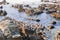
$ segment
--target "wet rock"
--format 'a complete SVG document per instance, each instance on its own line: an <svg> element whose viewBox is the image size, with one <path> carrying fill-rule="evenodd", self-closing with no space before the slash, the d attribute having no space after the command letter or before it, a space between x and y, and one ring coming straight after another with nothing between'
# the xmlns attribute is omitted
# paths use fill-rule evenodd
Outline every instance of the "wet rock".
<svg viewBox="0 0 60 40"><path fill-rule="evenodd" d="M48 29L54 29L55 27L51 25L52 26L48 26Z"/></svg>
<svg viewBox="0 0 60 40"><path fill-rule="evenodd" d="M48 14L55 12L57 11L54 9L49 9L47 13Z"/></svg>
<svg viewBox="0 0 60 40"><path fill-rule="evenodd" d="M3 16L6 16L7 14L7 12L6 11L2 12L4 13Z"/></svg>
<svg viewBox="0 0 60 40"><path fill-rule="evenodd" d="M22 38L20 37L16 38L11 38L7 40L22 40Z"/></svg>
<svg viewBox="0 0 60 40"><path fill-rule="evenodd" d="M46 5L41 5L37 8L44 10Z"/></svg>
<svg viewBox="0 0 60 40"><path fill-rule="evenodd" d="M0 10L0 13L3 13L3 10Z"/></svg>
<svg viewBox="0 0 60 40"><path fill-rule="evenodd" d="M24 7L31 7L28 5L24 5Z"/></svg>
<svg viewBox="0 0 60 40"><path fill-rule="evenodd" d="M35 8L32 10L34 10L33 14L35 15L39 15L39 14L43 13L43 10L39 8Z"/></svg>
<svg viewBox="0 0 60 40"><path fill-rule="evenodd" d="M55 36L55 40L60 40L60 33L56 33Z"/></svg>
<svg viewBox="0 0 60 40"><path fill-rule="evenodd" d="M12 7L17 8L18 8L18 4L14 4L16 5L12 5Z"/></svg>
<svg viewBox="0 0 60 40"><path fill-rule="evenodd" d="M4 39L0 37L0 40L2 40Z"/></svg>
<svg viewBox="0 0 60 40"><path fill-rule="evenodd" d="M51 24L55 25L56 23L56 21L52 21Z"/></svg>
<svg viewBox="0 0 60 40"><path fill-rule="evenodd" d="M39 18L38 20L37 18L36 22L40 22Z"/></svg>
<svg viewBox="0 0 60 40"><path fill-rule="evenodd" d="M57 34L60 35L60 33Z"/></svg>
<svg viewBox="0 0 60 40"><path fill-rule="evenodd" d="M7 4L9 4L8 2Z"/></svg>
<svg viewBox="0 0 60 40"><path fill-rule="evenodd" d="M43 11L39 12L35 12L34 15L38 15L44 12L41 12Z"/></svg>
<svg viewBox="0 0 60 40"><path fill-rule="evenodd" d="M44 32L40 32L39 34L38 32L38 36L41 38L38 39L42 40L46 40L47 38Z"/></svg>
<svg viewBox="0 0 60 40"><path fill-rule="evenodd" d="M57 5L56 10L60 11L60 6L58 6Z"/></svg>
<svg viewBox="0 0 60 40"><path fill-rule="evenodd" d="M6 16L7 14L7 12L2 10L0 10L0 16Z"/></svg>
<svg viewBox="0 0 60 40"><path fill-rule="evenodd" d="M0 9L3 9L3 6L0 6Z"/></svg>
<svg viewBox="0 0 60 40"><path fill-rule="evenodd" d="M26 8L24 9L26 14L30 16L34 14L33 13L34 11L30 8Z"/></svg>
<svg viewBox="0 0 60 40"><path fill-rule="evenodd" d="M50 15L53 17L57 19L60 19L60 13L54 12Z"/></svg>
<svg viewBox="0 0 60 40"><path fill-rule="evenodd" d="M30 40L36 40L36 38L33 34L31 37L30 35Z"/></svg>
<svg viewBox="0 0 60 40"><path fill-rule="evenodd" d="M47 4L41 4L40 8L45 9L46 5Z"/></svg>
<svg viewBox="0 0 60 40"><path fill-rule="evenodd" d="M28 34L31 35L29 34L34 34L35 32L35 31L31 29L32 30L25 29L27 35Z"/></svg>
<svg viewBox="0 0 60 40"><path fill-rule="evenodd" d="M47 4L47 7L50 9L55 8L57 6L54 4Z"/></svg>
<svg viewBox="0 0 60 40"><path fill-rule="evenodd" d="M12 18L8 18L4 19L1 21L0 22L1 27L0 28L3 32L4 36L8 37L6 38L12 37L13 38L20 37L19 28L18 30L17 25L13 19L11 21L10 19ZM12 21L14 22L11 22ZM3 29L2 30L2 28L3 28Z"/></svg>
<svg viewBox="0 0 60 40"><path fill-rule="evenodd" d="M37 34L39 35L43 35L43 33L41 32L39 33Z"/></svg>
<svg viewBox="0 0 60 40"><path fill-rule="evenodd" d="M21 4L14 4L16 5L12 5L12 7L17 8L19 12L23 12L23 5Z"/></svg>
<svg viewBox="0 0 60 40"><path fill-rule="evenodd" d="M23 6L22 5L18 5L18 11L21 12L23 11Z"/></svg>

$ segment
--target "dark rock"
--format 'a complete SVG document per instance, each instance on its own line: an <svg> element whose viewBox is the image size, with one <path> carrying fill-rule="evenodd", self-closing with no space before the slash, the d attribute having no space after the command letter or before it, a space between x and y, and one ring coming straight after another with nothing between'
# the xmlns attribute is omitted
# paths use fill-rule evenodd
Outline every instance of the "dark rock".
<svg viewBox="0 0 60 40"><path fill-rule="evenodd" d="M0 10L0 16L6 16L7 14L7 12L2 10Z"/></svg>
<svg viewBox="0 0 60 40"><path fill-rule="evenodd" d="M37 34L39 35L43 35L41 31L40 33Z"/></svg>
<svg viewBox="0 0 60 40"><path fill-rule="evenodd" d="M9 4L8 2L7 4Z"/></svg>
<svg viewBox="0 0 60 40"><path fill-rule="evenodd" d="M3 9L3 6L0 6L0 9Z"/></svg>
<svg viewBox="0 0 60 40"><path fill-rule="evenodd" d="M55 22L54 20L52 23L53 25L57 23Z"/></svg>
<svg viewBox="0 0 60 40"><path fill-rule="evenodd" d="M37 18L36 22L40 22L39 18L38 20Z"/></svg>
<svg viewBox="0 0 60 40"><path fill-rule="evenodd" d="M42 11L40 12L35 12L34 15L38 15L44 12Z"/></svg>
<svg viewBox="0 0 60 40"><path fill-rule="evenodd" d="M24 5L24 7L29 7L29 5Z"/></svg>
<svg viewBox="0 0 60 40"><path fill-rule="evenodd" d="M48 26L49 29L54 29L56 27L52 26Z"/></svg>
<svg viewBox="0 0 60 40"><path fill-rule="evenodd" d="M60 35L60 33L57 34Z"/></svg>
<svg viewBox="0 0 60 40"><path fill-rule="evenodd" d="M3 15L6 16L7 14L7 12L5 10Z"/></svg>
<svg viewBox="0 0 60 40"><path fill-rule="evenodd" d="M3 10L0 10L0 13L3 13Z"/></svg>

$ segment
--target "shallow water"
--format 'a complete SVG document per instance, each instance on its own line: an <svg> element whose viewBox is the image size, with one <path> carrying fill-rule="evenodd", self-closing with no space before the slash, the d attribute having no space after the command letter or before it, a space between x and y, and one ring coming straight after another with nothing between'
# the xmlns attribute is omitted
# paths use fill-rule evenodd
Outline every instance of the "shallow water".
<svg viewBox="0 0 60 40"><path fill-rule="evenodd" d="M59 29L60 27L59 28L60 24L60 21L55 19L56 18L51 17L49 14L43 13L39 15L32 16L28 16L23 12L19 13L16 8L12 8L11 5L3 5L3 10L7 11L8 14L6 16L9 17L18 21L22 21L26 23L32 24L36 24L37 23L41 24L46 27L50 25L52 25L51 22L52 21L56 21L57 23L55 26L54 24L55 28L56 29L53 29L48 32L47 31L47 36L49 36L49 39L47 40L54 40L54 36L57 31L60 31ZM36 18L40 19L40 22L33 21L31 20L26 19L29 18ZM0 20L2 20L5 16L0 16Z"/></svg>

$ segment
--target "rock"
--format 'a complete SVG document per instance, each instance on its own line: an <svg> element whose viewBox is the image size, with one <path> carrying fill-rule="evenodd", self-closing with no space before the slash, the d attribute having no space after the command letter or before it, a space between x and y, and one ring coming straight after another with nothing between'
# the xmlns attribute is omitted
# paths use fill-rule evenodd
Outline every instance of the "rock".
<svg viewBox="0 0 60 40"><path fill-rule="evenodd" d="M14 39L15 37L20 37L19 29L17 28L17 24L15 23L15 20L12 19L7 17L6 19L4 18L2 21L0 21L0 25L2 26L0 28L3 31L4 36L6 36L7 38L12 37L13 38L13 36L14 36ZM3 29L2 29L3 28ZM14 35L15 35L15 36Z"/></svg>
<svg viewBox="0 0 60 40"><path fill-rule="evenodd" d="M60 13L54 12L50 14L52 15L51 16L57 19L60 19Z"/></svg>
<svg viewBox="0 0 60 40"><path fill-rule="evenodd" d="M38 20L37 18L36 22L40 22L39 18Z"/></svg>
<svg viewBox="0 0 60 40"><path fill-rule="evenodd" d="M9 4L8 2L7 4Z"/></svg>
<svg viewBox="0 0 60 40"><path fill-rule="evenodd" d="M24 5L24 7L31 7L28 5Z"/></svg>
<svg viewBox="0 0 60 40"><path fill-rule="evenodd" d="M6 16L7 14L7 12L6 11L2 12L4 13L3 16Z"/></svg>
<svg viewBox="0 0 60 40"><path fill-rule="evenodd" d="M47 4L41 4L40 8L45 9L46 5Z"/></svg>
<svg viewBox="0 0 60 40"><path fill-rule="evenodd" d="M45 0L42 2L49 2L49 0Z"/></svg>
<svg viewBox="0 0 60 40"><path fill-rule="evenodd" d="M37 8L44 10L46 5L42 5Z"/></svg>
<svg viewBox="0 0 60 40"><path fill-rule="evenodd" d="M7 14L7 12L2 10L0 10L0 16L6 16Z"/></svg>
<svg viewBox="0 0 60 40"><path fill-rule="evenodd" d="M51 24L55 25L56 23L56 21L52 21Z"/></svg>
<svg viewBox="0 0 60 40"><path fill-rule="evenodd" d="M26 14L30 16L34 14L33 13L34 11L30 8L26 8L24 9Z"/></svg>
<svg viewBox="0 0 60 40"><path fill-rule="evenodd" d="M23 12L23 5L21 4L14 4L16 5L12 5L12 7L17 8L19 12Z"/></svg>
<svg viewBox="0 0 60 40"><path fill-rule="evenodd" d="M0 13L3 13L3 10L0 10Z"/></svg>
<svg viewBox="0 0 60 40"><path fill-rule="evenodd" d="M43 10L39 8L35 8L33 9L34 11L34 15L38 15L44 12L43 11Z"/></svg>
<svg viewBox="0 0 60 40"><path fill-rule="evenodd" d="M48 13L46 14L56 12L56 10L54 9L48 9Z"/></svg>
<svg viewBox="0 0 60 40"><path fill-rule="evenodd" d="M22 5L18 5L18 11L21 12L23 11L23 6Z"/></svg>
<svg viewBox="0 0 60 40"><path fill-rule="evenodd" d="M56 33L55 36L55 40L60 40L60 33Z"/></svg>
<svg viewBox="0 0 60 40"><path fill-rule="evenodd" d="M16 38L9 38L5 40L22 40L22 38L20 37Z"/></svg>
<svg viewBox="0 0 60 40"><path fill-rule="evenodd" d="M30 39L28 40L36 40L36 39L35 35L33 35L29 37Z"/></svg>
<svg viewBox="0 0 60 40"><path fill-rule="evenodd" d="M51 25L52 26L48 26L48 31L50 29L54 29L55 27Z"/></svg>
<svg viewBox="0 0 60 40"><path fill-rule="evenodd" d="M60 7L58 7L55 9L60 11Z"/></svg>
<svg viewBox="0 0 60 40"><path fill-rule="evenodd" d="M35 12L34 15L38 15L44 12L41 12L43 11L39 12Z"/></svg>
<svg viewBox="0 0 60 40"><path fill-rule="evenodd" d="M0 40L2 40L4 39L0 37Z"/></svg>
<svg viewBox="0 0 60 40"><path fill-rule="evenodd" d="M3 9L3 6L0 6L0 9Z"/></svg>

